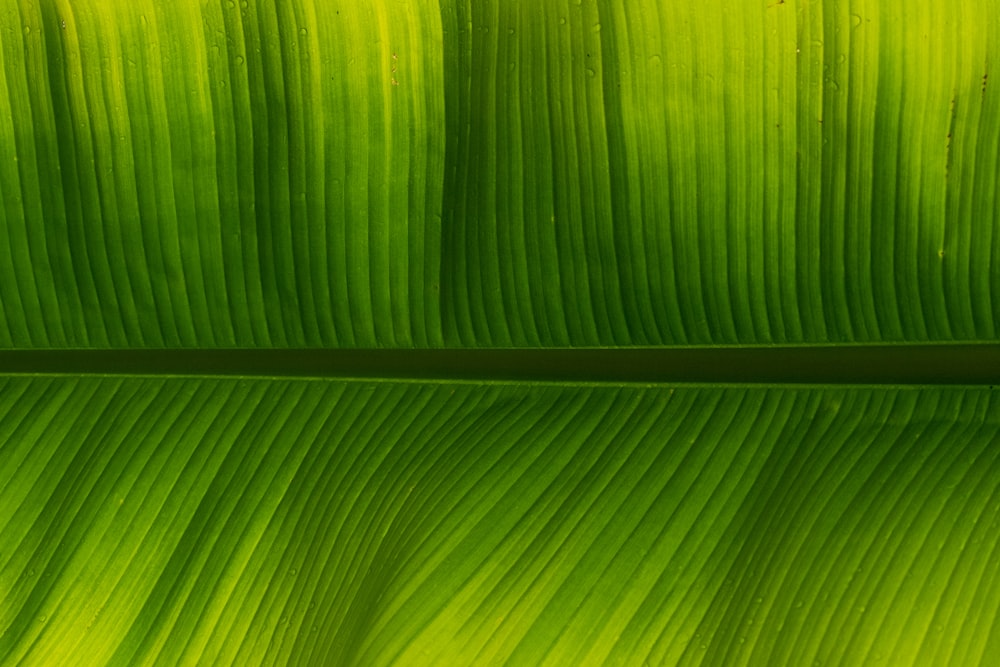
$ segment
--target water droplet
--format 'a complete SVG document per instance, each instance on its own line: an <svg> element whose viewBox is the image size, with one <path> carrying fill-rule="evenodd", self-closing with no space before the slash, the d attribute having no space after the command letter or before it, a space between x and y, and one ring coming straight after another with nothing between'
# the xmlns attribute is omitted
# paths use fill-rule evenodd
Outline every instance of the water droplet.
<svg viewBox="0 0 1000 667"><path fill-rule="evenodd" d="M297 574L297 570L296 568L292 568L290 571L290 573L293 577L294 576Z"/></svg>
<svg viewBox="0 0 1000 667"><path fill-rule="evenodd" d="M140 16L140 21L143 27L146 27L148 24L147 20L144 14Z"/></svg>
<svg viewBox="0 0 1000 667"><path fill-rule="evenodd" d="M558 22L560 26L561 25L565 25L567 21L565 17L560 17Z"/></svg>
<svg viewBox="0 0 1000 667"><path fill-rule="evenodd" d="M515 29L513 28L509 28L508 30L508 34L510 35L514 35L515 33Z"/></svg>
<svg viewBox="0 0 1000 667"><path fill-rule="evenodd" d="M47 616L43 615L39 617L39 622L44 623L46 622L47 618Z"/></svg>
<svg viewBox="0 0 1000 667"><path fill-rule="evenodd" d="M235 4L234 0L228 0L227 5L230 9L231 9L235 8L236 4Z"/></svg>
<svg viewBox="0 0 1000 667"><path fill-rule="evenodd" d="M308 32L307 28L303 27L299 30L300 35L305 36L309 33Z"/></svg>
<svg viewBox="0 0 1000 667"><path fill-rule="evenodd" d="M844 63L846 60L846 55L844 54L839 54L837 58L837 63L840 64Z"/></svg>
<svg viewBox="0 0 1000 667"><path fill-rule="evenodd" d="M279 624L286 624L288 620L288 617L286 616L282 616L279 621Z"/></svg>
<svg viewBox="0 0 1000 667"><path fill-rule="evenodd" d="M853 29L861 25L862 21L862 17L857 14L851 14L851 23Z"/></svg>
<svg viewBox="0 0 1000 667"><path fill-rule="evenodd" d="M31 27L29 25L25 25L23 29L25 35L30 35L31 31Z"/></svg>
<svg viewBox="0 0 1000 667"><path fill-rule="evenodd" d="M648 59L651 65L659 66L662 64L661 57L659 54L652 54Z"/></svg>
<svg viewBox="0 0 1000 667"><path fill-rule="evenodd" d="M248 0L242 0L240 4L242 9L247 9L249 5Z"/></svg>
<svg viewBox="0 0 1000 667"><path fill-rule="evenodd" d="M589 77L595 77L596 75L596 71L590 68L587 68L587 73Z"/></svg>
<svg viewBox="0 0 1000 667"><path fill-rule="evenodd" d="M592 26L591 31L595 33L600 32L601 30L601 23L597 23Z"/></svg>
<svg viewBox="0 0 1000 667"><path fill-rule="evenodd" d="M238 65L242 65L245 61L244 57L240 55L239 54L236 58L236 62Z"/></svg>

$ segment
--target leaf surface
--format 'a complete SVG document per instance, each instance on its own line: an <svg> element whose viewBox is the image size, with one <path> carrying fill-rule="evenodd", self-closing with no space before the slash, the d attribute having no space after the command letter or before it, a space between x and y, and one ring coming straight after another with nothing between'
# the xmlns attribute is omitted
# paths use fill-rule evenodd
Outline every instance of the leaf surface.
<svg viewBox="0 0 1000 667"><path fill-rule="evenodd" d="M972 388L803 389L154 378L8 377L0 390L0 595L0 657L10 664L61 664L85 654L92 664L640 664L775 664L825 662L913 664L977 664L989 655L1000 592L994 555L997 545L997 392Z"/></svg>

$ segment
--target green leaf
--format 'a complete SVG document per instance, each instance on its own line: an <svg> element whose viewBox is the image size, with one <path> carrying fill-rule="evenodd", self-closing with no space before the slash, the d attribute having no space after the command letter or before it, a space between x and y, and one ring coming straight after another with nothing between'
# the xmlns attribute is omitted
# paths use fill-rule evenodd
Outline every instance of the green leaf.
<svg viewBox="0 0 1000 667"><path fill-rule="evenodd" d="M987 76L1000 67L991 3L789 2L611 2L377 2L360 10L312 0L199 3L105 0L10 2L1 17L0 141L3 145L0 257L0 347L373 347L783 343L990 340L997 338L998 164L1000 145L1000 90Z"/></svg>
<svg viewBox="0 0 1000 667"><path fill-rule="evenodd" d="M999 35L992 2L569 0L333 3L317 0L5 0L0 7L0 664L580 665L593 664L987 664L1000 650L998 395L995 345L909 347L914 343L996 343L1000 326L1000 91L989 76L1000 67ZM741 384L669 385L656 380L720 378ZM892 386L902 378L961 386ZM830 386L853 378L885 386Z"/></svg>
<svg viewBox="0 0 1000 667"><path fill-rule="evenodd" d="M440 18L430 7L341 11L329 3L54 1L10 6L0 17L3 87L0 91L0 140L5 145L2 254L0 345L18 347L428 345L442 341L437 305L444 140ZM398 62L403 85L391 86L390 69Z"/></svg>
<svg viewBox="0 0 1000 667"><path fill-rule="evenodd" d="M764 664L805 663L980 664L997 646L991 626L1000 598L996 564L1000 422L997 392L984 389L851 389L713 388L127 378L19 378L0 385L1 470L0 655L6 664L63 664L85 655L91 664L619 664Z"/></svg>

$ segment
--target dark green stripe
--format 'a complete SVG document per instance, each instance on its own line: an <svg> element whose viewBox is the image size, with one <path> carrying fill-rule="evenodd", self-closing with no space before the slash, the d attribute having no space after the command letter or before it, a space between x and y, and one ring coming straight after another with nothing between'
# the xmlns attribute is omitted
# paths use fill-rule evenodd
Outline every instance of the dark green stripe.
<svg viewBox="0 0 1000 667"><path fill-rule="evenodd" d="M604 382L667 382L925 384L1000 384L1000 345L971 345L911 346L748 347L528 349L342 350L318 349L267 350L233 349L200 350L0 350L0 373L147 375L225 375L299 377L345 377Z"/></svg>

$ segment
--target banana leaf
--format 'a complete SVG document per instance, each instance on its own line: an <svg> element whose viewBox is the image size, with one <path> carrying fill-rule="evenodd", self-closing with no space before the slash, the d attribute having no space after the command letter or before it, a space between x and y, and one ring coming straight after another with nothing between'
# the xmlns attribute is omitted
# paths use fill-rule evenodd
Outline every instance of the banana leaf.
<svg viewBox="0 0 1000 667"><path fill-rule="evenodd" d="M359 4L313 0L0 0L0 665L573 665L990 664L1000 652L1000 360L1000 87L1000 29L991 0L765 0L750 2L647 0L373 0Z"/></svg>

